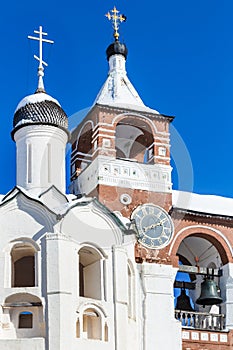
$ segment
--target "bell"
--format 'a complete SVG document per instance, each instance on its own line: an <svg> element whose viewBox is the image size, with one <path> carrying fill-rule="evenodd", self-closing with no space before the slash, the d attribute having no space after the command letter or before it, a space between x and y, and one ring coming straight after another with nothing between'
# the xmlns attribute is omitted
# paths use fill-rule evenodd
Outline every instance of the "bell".
<svg viewBox="0 0 233 350"><path fill-rule="evenodd" d="M196 301L197 304L202 305L205 307L205 305L214 305L221 304L223 300L222 299L219 295L218 293L217 286L214 280L209 277L207 277L201 284L201 294L197 300Z"/></svg>
<svg viewBox="0 0 233 350"><path fill-rule="evenodd" d="M177 310L190 311L194 311L194 310L191 305L190 298L186 293L185 288L183 288L181 289L181 293L177 298L176 308Z"/></svg>

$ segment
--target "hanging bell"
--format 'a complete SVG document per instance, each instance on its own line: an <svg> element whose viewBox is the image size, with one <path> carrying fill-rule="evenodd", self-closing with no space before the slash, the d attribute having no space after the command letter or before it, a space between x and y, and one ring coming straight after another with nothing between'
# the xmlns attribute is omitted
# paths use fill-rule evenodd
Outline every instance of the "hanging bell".
<svg viewBox="0 0 233 350"><path fill-rule="evenodd" d="M217 286L214 280L209 277L208 277L204 279L204 280L201 284L201 293L199 297L196 301L197 304L202 305L205 307L205 305L214 305L221 304L223 300L222 299L219 295Z"/></svg>
<svg viewBox="0 0 233 350"><path fill-rule="evenodd" d="M186 293L185 288L183 288L181 289L181 293L177 298L176 308L177 310L188 311L194 311L194 310L191 305L190 298Z"/></svg>

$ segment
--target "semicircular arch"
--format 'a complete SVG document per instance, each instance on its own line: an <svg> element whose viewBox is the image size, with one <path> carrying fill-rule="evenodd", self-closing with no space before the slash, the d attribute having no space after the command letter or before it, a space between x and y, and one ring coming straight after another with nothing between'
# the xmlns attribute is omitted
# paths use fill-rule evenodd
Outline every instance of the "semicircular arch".
<svg viewBox="0 0 233 350"><path fill-rule="evenodd" d="M184 239L189 237L193 237L205 239L212 243L217 250L221 258L223 265L233 261L233 250L228 240L222 232L214 228L202 225L194 225L192 226L186 227L182 229L177 233L175 238L170 246L169 255L176 256L180 246Z"/></svg>
<svg viewBox="0 0 233 350"><path fill-rule="evenodd" d="M147 117L146 116L139 113L131 112L125 113L119 114L112 120L112 125L116 125L115 126L121 121L124 119L131 117L136 117L142 120L146 123L147 123L149 127L153 130L154 133L157 133L157 131L156 127L152 121Z"/></svg>

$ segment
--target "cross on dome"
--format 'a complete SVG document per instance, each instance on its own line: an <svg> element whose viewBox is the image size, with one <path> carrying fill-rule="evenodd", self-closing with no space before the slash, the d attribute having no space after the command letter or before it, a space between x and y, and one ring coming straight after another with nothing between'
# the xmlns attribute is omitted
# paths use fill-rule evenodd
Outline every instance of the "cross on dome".
<svg viewBox="0 0 233 350"><path fill-rule="evenodd" d="M49 43L53 45L54 41L42 38L44 37L42 36L48 35L48 34L42 31L42 26L39 26L39 31L35 30L34 31L35 34L39 34L39 37L29 36L28 35L28 39L36 40L39 41L39 57L35 55L34 54L34 58L38 61L39 61L38 74L39 79L38 80L38 86L36 92L45 92L43 80L44 73L44 69L43 64L44 66L48 66L48 65L43 59L43 42Z"/></svg>
<svg viewBox="0 0 233 350"><path fill-rule="evenodd" d="M118 41L120 33L118 32L119 28L119 24L122 22L126 21L126 16L122 14L119 14L120 11L117 10L115 6L114 6L113 10L111 10L105 15L108 19L112 21L112 25L114 30L114 34L113 35L116 41ZM112 13L112 14L110 13L111 11Z"/></svg>

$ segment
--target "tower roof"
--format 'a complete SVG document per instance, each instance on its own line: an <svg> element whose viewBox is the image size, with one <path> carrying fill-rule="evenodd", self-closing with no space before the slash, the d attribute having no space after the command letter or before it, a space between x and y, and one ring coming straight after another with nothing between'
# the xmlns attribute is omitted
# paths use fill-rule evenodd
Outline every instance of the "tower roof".
<svg viewBox="0 0 233 350"><path fill-rule="evenodd" d="M106 15L107 18L112 21L114 32L114 42L109 45L106 51L107 59L109 62L109 71L108 76L106 80L98 94L94 102L94 104L108 105L114 107L125 107L131 109L159 114L159 112L148 107L144 104L138 93L132 84L127 76L125 66L128 50L125 44L119 41L119 24L127 19L124 15L120 15L118 10L114 7L113 11L111 9L112 15L109 11Z"/></svg>

